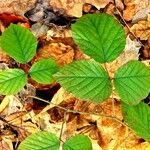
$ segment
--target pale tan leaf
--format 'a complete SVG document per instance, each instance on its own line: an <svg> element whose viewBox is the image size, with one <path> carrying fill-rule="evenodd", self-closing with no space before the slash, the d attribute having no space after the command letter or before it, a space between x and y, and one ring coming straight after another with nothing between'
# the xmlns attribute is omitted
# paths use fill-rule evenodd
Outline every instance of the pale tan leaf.
<svg viewBox="0 0 150 150"><path fill-rule="evenodd" d="M142 40L147 40L150 36L150 13L147 18L147 21L140 21L136 24L135 24L131 27L131 31L138 37Z"/></svg>
<svg viewBox="0 0 150 150"><path fill-rule="evenodd" d="M0 139L0 150L14 150L13 147L13 145L11 139L7 139L7 137L2 137L2 139Z"/></svg>
<svg viewBox="0 0 150 150"><path fill-rule="evenodd" d="M49 44L43 47L38 50L36 60L42 59L49 58L51 57L55 59L58 64L62 66L69 63L73 61L74 55L74 51L72 47L68 45L66 45L62 43L52 43L50 44Z"/></svg>
<svg viewBox="0 0 150 150"><path fill-rule="evenodd" d="M9 102L9 100L7 96L2 100L2 102L0 104L0 113L8 106Z"/></svg>
<svg viewBox="0 0 150 150"><path fill-rule="evenodd" d="M14 13L20 15L22 15L23 16L25 12L33 7L36 1L37 0L20 0L22 1L18 0L19 1L15 0L0 0L0 13L4 13L5 12L10 13Z"/></svg>

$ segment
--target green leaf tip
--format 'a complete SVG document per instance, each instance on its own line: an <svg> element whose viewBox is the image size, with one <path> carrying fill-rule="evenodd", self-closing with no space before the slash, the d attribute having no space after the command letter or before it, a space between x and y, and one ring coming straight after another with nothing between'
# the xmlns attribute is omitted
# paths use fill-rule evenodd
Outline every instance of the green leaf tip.
<svg viewBox="0 0 150 150"><path fill-rule="evenodd" d="M25 85L27 82L27 76L23 70L19 69L9 69L1 71L0 72L0 94L5 95L10 95L15 94L21 90Z"/></svg>
<svg viewBox="0 0 150 150"><path fill-rule="evenodd" d="M23 141L21 143L18 148L18 150L59 150L59 146L60 142L57 136L54 134L47 132L43 131L39 131L41 132L34 133L29 136Z"/></svg>
<svg viewBox="0 0 150 150"><path fill-rule="evenodd" d="M0 45L2 49L16 61L20 63L24 64L28 62L35 56L36 52L37 45L37 41L36 39L31 32L27 29L18 25L12 24L3 32L3 33L0 39Z"/></svg>
<svg viewBox="0 0 150 150"><path fill-rule="evenodd" d="M127 63L119 68L118 69L115 74L114 79L114 85L116 90L122 101L126 103L127 104L131 105L135 105L137 104L149 94L150 90L150 70L146 65L139 61L133 60Z"/></svg>
<svg viewBox="0 0 150 150"><path fill-rule="evenodd" d="M41 60L37 62L34 64L33 65L30 69L29 73L31 77L31 78L40 83L45 84L49 84L53 82L54 81L53 74L56 74L54 73L58 72L59 68L55 61L52 59L44 59L42 60Z"/></svg>
<svg viewBox="0 0 150 150"><path fill-rule="evenodd" d="M134 106L130 106L124 103L122 103L122 107L123 115L125 121L129 126L132 129L136 132L136 134L143 138L145 140L150 142L150 107L146 104L142 102L141 101L138 105Z"/></svg>
<svg viewBox="0 0 150 150"><path fill-rule="evenodd" d="M78 98L82 99L83 100L88 100L94 102L101 102L107 99L110 95L112 91L112 88L111 81L108 74L102 66L98 63L92 61L84 60L79 60L81 61L76 61L63 67L59 72L54 75L55 79L68 91Z"/></svg>
<svg viewBox="0 0 150 150"><path fill-rule="evenodd" d="M110 62L116 59L122 52L124 50L126 38L125 37L125 33L123 27L117 21L114 17L107 14L101 13L99 14L88 14L81 17L76 23L72 24L72 32L73 38L76 44L79 45L80 49L86 54L93 58L97 61L101 63Z"/></svg>
<svg viewBox="0 0 150 150"><path fill-rule="evenodd" d="M66 141L63 145L63 150L92 150L92 144L90 140L87 136L80 134L78 135L77 135L73 137L72 137Z"/></svg>

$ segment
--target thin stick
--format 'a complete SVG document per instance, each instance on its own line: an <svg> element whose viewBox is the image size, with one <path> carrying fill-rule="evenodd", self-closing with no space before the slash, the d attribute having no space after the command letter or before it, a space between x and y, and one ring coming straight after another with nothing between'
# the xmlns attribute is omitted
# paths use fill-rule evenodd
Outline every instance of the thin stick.
<svg viewBox="0 0 150 150"><path fill-rule="evenodd" d="M117 122L118 122L124 126L127 126L128 127L126 123L122 122L123 121L118 118L114 116L112 116L101 114L95 113L85 112L73 110L67 109L61 106L55 104L51 102L47 102L47 101L41 98L39 98L35 96L27 96L31 98L32 98L45 102L45 103L54 105L54 106L64 110L68 112L75 113L77 113L87 115L92 115L99 116L111 119L116 121Z"/></svg>

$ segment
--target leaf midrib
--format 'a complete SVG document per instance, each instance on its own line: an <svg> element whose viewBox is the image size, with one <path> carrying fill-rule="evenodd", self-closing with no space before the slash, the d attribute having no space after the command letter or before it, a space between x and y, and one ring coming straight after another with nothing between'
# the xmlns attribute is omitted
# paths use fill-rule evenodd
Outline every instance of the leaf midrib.
<svg viewBox="0 0 150 150"><path fill-rule="evenodd" d="M146 77L150 77L150 75L143 75L139 76L131 76L119 77L115 77L114 79L127 78L137 78Z"/></svg>
<svg viewBox="0 0 150 150"><path fill-rule="evenodd" d="M110 79L107 77L103 77L89 76L64 76L60 75L62 76L56 75L54 75L54 77L65 78L103 78Z"/></svg>
<svg viewBox="0 0 150 150"><path fill-rule="evenodd" d="M13 79L23 76L21 77L25 76L22 74L22 75L11 78L10 78L7 80L5 80L1 82L0 83L1 84L11 80L15 80Z"/></svg>
<svg viewBox="0 0 150 150"><path fill-rule="evenodd" d="M31 69L30 74L38 72L51 70L55 69L55 67L51 67L51 68L42 69L33 71Z"/></svg>

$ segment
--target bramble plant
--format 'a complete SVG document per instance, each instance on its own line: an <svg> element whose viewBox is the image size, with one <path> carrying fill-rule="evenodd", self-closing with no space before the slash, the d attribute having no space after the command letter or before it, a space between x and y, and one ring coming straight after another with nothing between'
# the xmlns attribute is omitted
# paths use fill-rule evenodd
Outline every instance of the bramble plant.
<svg viewBox="0 0 150 150"><path fill-rule="evenodd" d="M150 69L140 61L132 60L120 67L118 69L115 73L113 78L110 78L108 70L99 63L108 63L114 61L124 50L126 38L123 27L112 16L105 14L89 14L81 17L77 22L72 25L72 34L75 42L85 54L86 54L95 60L85 60L75 61L59 69L56 63L52 59L42 60L34 64L30 69L29 74L35 81L46 84L50 83L54 80L58 81L64 88L78 98L88 101L100 103L108 99L112 92L112 87L114 86L116 91L120 97L124 120L139 136L148 141L150 141L150 110L149 106L141 101L150 93ZM2 49L14 59L20 63L27 63L32 59L36 52L36 48L37 44L36 40L30 32L22 27L11 24L2 35L0 40ZM27 77L26 73L19 69L9 69L0 72L0 94L14 94L21 90L27 81ZM32 135L20 144L20 150L34 149L34 147L30 147L36 136L42 136L43 132L39 132L38 135ZM62 149L66 150L70 150L69 146L75 143L83 143L82 138L77 142L78 135L65 142ZM43 133L48 135L47 140L52 138L54 143L45 142L45 147L47 146L56 145L55 150L58 149L58 139L49 133ZM82 150L88 150L92 149L90 144L84 148L85 143ZM44 136L38 139L42 139L45 141ZM37 142L34 146L38 145L41 142ZM82 147L77 147L76 150L77 150Z"/></svg>
<svg viewBox="0 0 150 150"><path fill-rule="evenodd" d="M21 90L25 85L27 82L27 75L30 75L32 79L33 79L38 82L44 84L49 84L53 82L53 78L52 75L58 71L58 67L54 60L52 59L43 59L33 64L28 73L26 73L21 69L9 69L2 71L0 71L0 94L7 95L15 94ZM25 64L29 62L35 56L36 52L37 45L37 41L36 39L31 32L23 27L13 24L11 24L5 31L2 35L0 39L0 45L3 50L17 62L23 64Z"/></svg>

